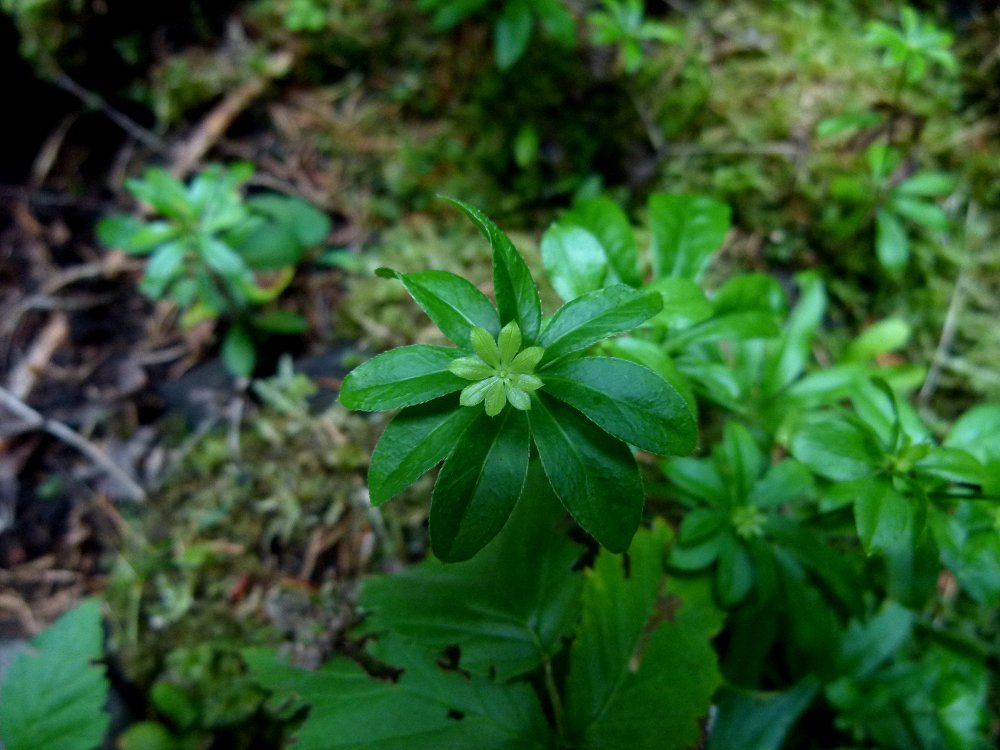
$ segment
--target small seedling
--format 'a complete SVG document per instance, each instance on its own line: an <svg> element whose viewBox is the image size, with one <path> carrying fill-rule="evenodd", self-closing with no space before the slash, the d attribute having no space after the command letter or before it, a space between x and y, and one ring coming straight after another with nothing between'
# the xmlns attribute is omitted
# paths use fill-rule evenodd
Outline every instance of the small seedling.
<svg viewBox="0 0 1000 750"><path fill-rule="evenodd" d="M255 337L261 333L295 334L304 331L307 323L299 316L283 310L259 308L276 299L290 282L307 249L321 243L331 228L327 216L298 198L269 193L245 198L240 190L253 174L253 166L245 163L230 167L210 166L185 185L161 168L147 169L142 178L126 181L126 189L159 216L148 221L129 215L114 215L99 222L97 235L104 244L131 254L151 256L139 286L143 293L154 300L170 299L185 311L181 322L188 327L204 319L222 318L230 324L223 342L222 356L228 369L236 375L250 375L256 363Z"/></svg>

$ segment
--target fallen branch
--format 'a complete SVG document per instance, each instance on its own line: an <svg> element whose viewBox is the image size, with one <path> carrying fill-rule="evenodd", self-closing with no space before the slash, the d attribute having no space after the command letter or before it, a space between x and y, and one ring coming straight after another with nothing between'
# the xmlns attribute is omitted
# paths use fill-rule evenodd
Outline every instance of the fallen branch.
<svg viewBox="0 0 1000 750"><path fill-rule="evenodd" d="M41 430L75 448L113 477L132 500L143 501L147 498L143 488L102 450L65 424L45 417L40 413L26 404L5 388L0 387L0 404L32 428Z"/></svg>

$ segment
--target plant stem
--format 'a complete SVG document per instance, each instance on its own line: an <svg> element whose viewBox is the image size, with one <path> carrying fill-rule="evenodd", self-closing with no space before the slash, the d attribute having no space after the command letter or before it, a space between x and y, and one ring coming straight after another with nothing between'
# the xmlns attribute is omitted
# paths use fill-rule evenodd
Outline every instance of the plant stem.
<svg viewBox="0 0 1000 750"><path fill-rule="evenodd" d="M562 701L555 681L551 661L550 659L546 659L544 663L544 678L546 690L552 709L556 731L560 748L564 748L569 747L566 740Z"/></svg>

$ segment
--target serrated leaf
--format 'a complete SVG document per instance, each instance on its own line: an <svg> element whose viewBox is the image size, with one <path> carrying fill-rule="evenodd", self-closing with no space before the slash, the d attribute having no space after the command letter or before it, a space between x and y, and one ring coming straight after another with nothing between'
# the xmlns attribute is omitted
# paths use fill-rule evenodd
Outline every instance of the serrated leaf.
<svg viewBox="0 0 1000 750"><path fill-rule="evenodd" d="M722 245L731 223L731 212L728 205L704 196L657 193L649 198L649 222L653 237L652 254L655 277L676 276L698 280L708 266L712 256Z"/></svg>
<svg viewBox="0 0 1000 750"><path fill-rule="evenodd" d="M444 197L461 210L473 221L490 243L493 253L493 271L494 289L501 325L513 321L517 323L526 344L533 344L537 341L541 320L540 302L536 287L525 262L507 236L479 209L456 199Z"/></svg>
<svg viewBox="0 0 1000 750"><path fill-rule="evenodd" d="M562 299L567 302L602 287L608 274L608 260L597 238L586 229L569 224L558 223L550 227L542 237L541 248L542 257L546 272L553 287Z"/></svg>
<svg viewBox="0 0 1000 750"><path fill-rule="evenodd" d="M532 397L532 408L528 415L533 438L545 473L556 495L578 523L602 545L613 551L620 552L626 549L639 524L644 500L642 484L635 459L625 443L612 438L577 411L539 392Z"/></svg>
<svg viewBox="0 0 1000 750"><path fill-rule="evenodd" d="M527 420L521 411L509 409L497 419L482 413L458 438L458 447L445 461L434 488L430 512L430 531L431 545L435 555L444 562L461 562L469 559L494 538L506 522L521 494L528 468L530 442Z"/></svg>
<svg viewBox="0 0 1000 750"><path fill-rule="evenodd" d="M432 558L399 574L371 578L364 583L358 601L367 614L364 624L366 633L392 632L437 654L450 645L458 647L460 668L481 676L493 674L500 683L532 671L563 648L563 638L568 636L576 622L583 577L571 570L583 551L556 527L565 513L549 487L537 460L529 470L525 495L498 536L470 561L445 565Z"/></svg>
<svg viewBox="0 0 1000 750"><path fill-rule="evenodd" d="M597 239L611 269L618 280L637 288L643 282L639 270L638 252L632 228L628 218L616 202L604 197L596 197L576 202L560 221L560 224L576 225L586 230Z"/></svg>
<svg viewBox="0 0 1000 750"><path fill-rule="evenodd" d="M372 679L354 661L338 656L314 673L289 666L274 651L263 648L245 650L243 656L253 676L261 685L311 707L308 718L296 732L296 750L434 750L465 745L473 737L479 750L543 750L550 746L550 731L533 691L526 684L500 685L484 677L467 678L456 670L448 670L435 663L435 656L387 635L372 649L376 658L405 670L396 682Z"/></svg>
<svg viewBox="0 0 1000 750"><path fill-rule="evenodd" d="M662 308L662 300L659 294L638 292L623 284L619 284L586 294L565 305L555 314L542 334L539 344L545 348L541 366L550 365L562 357L584 349L597 342L614 334L630 330L649 319Z"/></svg>
<svg viewBox="0 0 1000 750"><path fill-rule="evenodd" d="M0 738L8 750L91 750L102 743L110 720L104 709L109 686L103 668L91 663L101 656L102 634L99 602L87 599L33 639L33 652L17 654L7 671L0 695Z"/></svg>
<svg viewBox="0 0 1000 750"><path fill-rule="evenodd" d="M494 27L494 48L497 65L501 70L506 70L513 66L523 55L531 38L534 21L529 0L508 0L505 5Z"/></svg>
<svg viewBox="0 0 1000 750"><path fill-rule="evenodd" d="M415 345L399 348L380 354L356 368L343 379L339 400L346 408L365 411L378 411L424 403L443 395L463 389L468 382L449 372L448 367L459 352L454 349L424 345Z"/></svg>
<svg viewBox="0 0 1000 750"><path fill-rule="evenodd" d="M470 337L473 327L484 329L495 339L500 330L500 321L496 310L485 294L464 278L444 270L433 270L404 274L389 270L391 274L402 282L412 297L444 334L459 347L466 350L470 349Z"/></svg>
<svg viewBox="0 0 1000 750"><path fill-rule="evenodd" d="M644 450L661 455L683 455L691 452L696 445L697 431L694 419L683 396L652 370L622 359L595 357L559 363L547 369L544 374L546 392L578 410L611 435Z"/></svg>
<svg viewBox="0 0 1000 750"><path fill-rule="evenodd" d="M693 745L701 734L701 719L707 714L713 692L721 681L710 640L722 625L722 615L711 602L711 593L705 581L664 580L664 558L670 535L663 522L656 522L651 531L640 531L630 548L627 572L622 559L602 550L587 578L583 599L583 616L577 639L572 648L566 690L566 717L572 745L580 750L627 748L638 750L685 750Z"/></svg>
<svg viewBox="0 0 1000 750"><path fill-rule="evenodd" d="M371 504L378 506L392 498L449 455L458 443L458 438L478 415L476 410L461 407L452 395L422 404L405 408L398 413L384 430L372 454L368 475Z"/></svg>

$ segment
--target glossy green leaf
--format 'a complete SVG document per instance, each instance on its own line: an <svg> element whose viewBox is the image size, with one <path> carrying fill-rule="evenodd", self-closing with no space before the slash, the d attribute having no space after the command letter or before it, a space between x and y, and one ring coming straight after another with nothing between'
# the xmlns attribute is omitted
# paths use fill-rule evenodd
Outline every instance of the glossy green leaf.
<svg viewBox="0 0 1000 750"><path fill-rule="evenodd" d="M450 645L460 649L460 668L480 676L494 675L500 683L532 671L563 649L563 641L575 627L584 577L572 570L583 551L563 531L560 524L566 513L552 492L537 460L530 467L524 496L497 537L469 562L444 564L430 557L419 565L390 576L374 577L364 582L358 601L366 613L363 629L370 633L390 632L422 646L437 654Z"/></svg>
<svg viewBox="0 0 1000 750"><path fill-rule="evenodd" d="M883 267L890 271L897 271L901 269L909 262L909 243L905 229L898 219L885 209L879 209L876 213L876 254Z"/></svg>
<svg viewBox="0 0 1000 750"><path fill-rule="evenodd" d="M356 662L338 655L318 671L307 671L290 666L272 650L261 648L244 650L243 657L255 681L280 695L311 707L306 721L295 731L295 750L437 750L462 747L473 737L479 750L544 750L550 747L551 733L533 690L526 684L500 685L485 677L467 677L460 672L437 664L435 656L386 634L373 649L374 657L403 670L397 681L372 679Z"/></svg>
<svg viewBox="0 0 1000 750"><path fill-rule="evenodd" d="M811 272L797 274L796 280L799 287L799 299L789 316L775 356L770 357L764 380L768 395L774 395L792 383L801 375L812 356L812 347L815 331L821 322L826 310L827 302L825 287L819 275Z"/></svg>
<svg viewBox="0 0 1000 750"><path fill-rule="evenodd" d="M786 691L773 693L754 693L731 690L724 691L717 701L718 714L711 731L707 750L780 750L789 731L800 716L809 706L818 692L821 683L815 678L805 678Z"/></svg>
<svg viewBox="0 0 1000 750"><path fill-rule="evenodd" d="M567 302L602 287L608 274L608 263L607 258L597 238L586 229L570 224L559 223L551 226L542 237L541 252L546 272L553 287L563 300Z"/></svg>
<svg viewBox="0 0 1000 750"><path fill-rule="evenodd" d="M913 544L914 511L910 501L894 489L887 481L867 481L856 485L854 505L855 520L859 538L865 551L869 554L877 552L890 552Z"/></svg>
<svg viewBox="0 0 1000 750"><path fill-rule="evenodd" d="M779 335L781 331L773 314L769 313L751 311L713 317L670 336L667 345L669 350L674 351L694 343L705 343L728 340L735 341L763 338L773 338Z"/></svg>
<svg viewBox="0 0 1000 750"><path fill-rule="evenodd" d="M460 348L469 350L471 332L474 327L484 329L495 338L500 330L500 321L496 310L486 295L465 279L447 271L433 270L404 274L388 269L380 269L380 275L394 277L402 282L412 297L444 334Z"/></svg>
<svg viewBox="0 0 1000 750"><path fill-rule="evenodd" d="M527 420L521 411L508 409L497 419L483 412L458 438L457 448L445 461L434 488L430 512L430 533L432 549L438 558L448 563L468 560L497 535L509 517L521 494L527 472L530 443Z"/></svg>
<svg viewBox="0 0 1000 750"><path fill-rule="evenodd" d="M635 287L642 283L639 267L638 252L632 228L628 218L616 202L603 196L577 201L573 206L560 220L560 224L576 225L588 231L598 242L615 277L620 281Z"/></svg>
<svg viewBox="0 0 1000 750"><path fill-rule="evenodd" d="M685 399L692 415L698 415L698 406L689 382L663 348L653 342L632 337L622 337L602 343L602 350L615 356L644 366L656 372L675 388Z"/></svg>
<svg viewBox="0 0 1000 750"><path fill-rule="evenodd" d="M657 193L649 199L649 222L653 237L652 254L655 277L676 276L698 280L707 268L712 256L721 246L730 228L731 212L728 205L704 196Z"/></svg>
<svg viewBox="0 0 1000 750"><path fill-rule="evenodd" d="M373 505L380 505L402 491L434 466L445 459L457 446L459 437L477 417L478 411L460 407L452 394L424 404L408 407L400 411L385 428L372 454L368 475L370 498Z"/></svg>
<svg viewBox="0 0 1000 750"><path fill-rule="evenodd" d="M627 548L639 524L644 500L642 483L634 457L626 444L611 437L577 411L547 396L542 391L532 396L532 408L528 414L532 435L548 480L558 498L582 528L609 550L619 553Z"/></svg>
<svg viewBox="0 0 1000 750"><path fill-rule="evenodd" d="M754 566L746 545L731 534L723 539L719 549L718 562L718 567L716 575L716 586L720 602L726 606L733 606L739 603L750 591L755 582Z"/></svg>
<svg viewBox="0 0 1000 750"><path fill-rule="evenodd" d="M644 450L661 455L683 455L691 452L696 445L697 431L693 417L682 395L662 378L648 368L617 358L593 357L559 363L544 371L545 391L581 412L611 435Z"/></svg>
<svg viewBox="0 0 1000 750"><path fill-rule="evenodd" d="M501 70L506 70L513 66L523 55L531 38L534 21L529 0L507 0L494 28L494 48L497 65Z"/></svg>
<svg viewBox="0 0 1000 750"><path fill-rule="evenodd" d="M583 616L577 639L571 650L565 705L571 745L580 750L627 748L638 750L685 750L693 746L701 735L701 719L707 714L713 693L721 681L710 641L722 625L722 616L711 600L711 593L704 580L683 581L664 578L664 559L670 533L662 522L655 523L651 531L640 531L630 548L627 570L622 559L602 550L587 578L583 596Z"/></svg>
<svg viewBox="0 0 1000 750"><path fill-rule="evenodd" d="M445 198L460 209L473 221L490 243L493 253L493 271L494 289L501 325L513 321L517 323L527 345L537 341L541 320L540 302L536 287L526 264L509 239L488 217L477 208L456 199Z"/></svg>
<svg viewBox="0 0 1000 750"><path fill-rule="evenodd" d="M576 299L562 307L553 317L542 334L538 343L546 349L541 366L550 365L565 356L584 349L597 342L614 334L630 330L652 317L662 308L661 295L638 292L623 284L619 284L592 292Z"/></svg>
<svg viewBox="0 0 1000 750"><path fill-rule="evenodd" d="M367 411L379 411L423 403L452 392L461 390L468 383L449 371L448 366L458 353L455 349L422 345L415 345L395 349L376 356L356 368L344 378L341 388L340 401L346 408Z"/></svg>
<svg viewBox="0 0 1000 750"><path fill-rule="evenodd" d="M930 449L927 455L916 463L915 468L921 474L928 477L935 477L944 481L977 486L982 485L986 480L987 476L986 469L975 456L964 450L952 447L935 447Z"/></svg>
<svg viewBox="0 0 1000 750"><path fill-rule="evenodd" d="M837 481L848 481L870 476L876 472L884 457L884 453L871 429L844 416L828 413L815 413L802 416L794 428L789 445L792 455L819 475Z"/></svg>
<svg viewBox="0 0 1000 750"><path fill-rule="evenodd" d="M251 335L247 328L238 324L234 324L227 331L223 340L221 354L223 362L229 372L238 376L247 377L251 375L256 365L257 357L255 344Z"/></svg>
<svg viewBox="0 0 1000 750"><path fill-rule="evenodd" d="M92 750L103 742L110 719L104 710L109 688L104 669L92 663L101 657L103 636L99 601L88 598L37 636L32 643L32 650L15 656L6 673L0 694L0 739L8 750Z"/></svg>
<svg viewBox="0 0 1000 750"><path fill-rule="evenodd" d="M665 277L656 280L645 286L646 290L659 292L663 300L663 308L650 322L654 325L660 325L672 328L690 327L711 317L714 311L714 306L708 299L702 287L692 280L678 277Z"/></svg>

